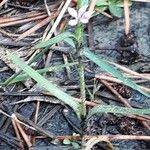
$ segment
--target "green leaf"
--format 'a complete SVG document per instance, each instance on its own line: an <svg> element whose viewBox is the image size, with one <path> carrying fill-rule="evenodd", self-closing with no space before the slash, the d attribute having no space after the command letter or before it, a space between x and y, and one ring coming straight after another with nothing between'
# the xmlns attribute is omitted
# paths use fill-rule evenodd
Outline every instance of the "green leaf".
<svg viewBox="0 0 150 150"><path fill-rule="evenodd" d="M106 9L107 11L107 6L97 6L96 9L97 11L104 12Z"/></svg>
<svg viewBox="0 0 150 150"><path fill-rule="evenodd" d="M78 0L77 3L78 8L82 8L81 7L89 4L89 0Z"/></svg>
<svg viewBox="0 0 150 150"><path fill-rule="evenodd" d="M119 7L114 3L112 3L109 5L109 9L112 15L118 17L122 17L123 11L123 9Z"/></svg>
<svg viewBox="0 0 150 150"><path fill-rule="evenodd" d="M124 2L121 0L119 1L117 1L116 5L119 7L124 7ZM132 4L132 1L129 1L129 6L133 5Z"/></svg>
<svg viewBox="0 0 150 150"><path fill-rule="evenodd" d="M69 32L64 32L66 33L62 33L52 38L47 41L44 41L36 45L35 44L35 48L43 48L52 46L52 45L62 41L66 38L73 37L75 36Z"/></svg>
<svg viewBox="0 0 150 150"><path fill-rule="evenodd" d="M47 90L60 100L71 107L76 113L79 118L80 118L80 114L79 109L80 105L79 104L75 99L75 98L69 95L61 90L55 85L53 84L42 76L36 71L26 64L19 58L18 57L17 55L13 54L9 54L9 56L15 64L19 67L38 83L39 85Z"/></svg>
<svg viewBox="0 0 150 150"><path fill-rule="evenodd" d="M96 2L96 6L104 6L108 5L108 4L107 0L97 0Z"/></svg>
<svg viewBox="0 0 150 150"><path fill-rule="evenodd" d="M134 89L135 90L136 90L148 97L150 97L150 95L139 87L138 85L131 80L125 77L119 70L115 69L115 67L114 66L109 64L104 60L100 58L89 50L90 49L86 48L83 51L83 55L84 55L88 58L95 63L104 70L109 73L113 76L119 79L120 80L126 85Z"/></svg>
<svg viewBox="0 0 150 150"><path fill-rule="evenodd" d="M71 141L67 139L64 139L63 142L63 144L68 145L72 144L71 143Z"/></svg>
<svg viewBox="0 0 150 150"><path fill-rule="evenodd" d="M72 38L65 38L64 41L65 42L74 48L75 48L75 46L74 42Z"/></svg>
<svg viewBox="0 0 150 150"><path fill-rule="evenodd" d="M68 67L73 66L78 64L76 61L75 63L71 63L60 65L55 66L42 69L37 70L38 73L42 74L47 72L58 71L64 68L64 67ZM15 83L26 80L30 78L31 78L28 74L24 73L23 73L19 75L10 82L9 85L13 83Z"/></svg>
<svg viewBox="0 0 150 150"><path fill-rule="evenodd" d="M141 109L129 108L116 106L110 105L100 105L96 106L90 110L88 115L87 118L89 118L93 115L97 114L98 113L115 113L115 114L117 113L125 115L143 115L150 114L150 109Z"/></svg>
<svg viewBox="0 0 150 150"><path fill-rule="evenodd" d="M80 145L76 142L71 142L72 145L74 149L80 150L78 149L80 149Z"/></svg>

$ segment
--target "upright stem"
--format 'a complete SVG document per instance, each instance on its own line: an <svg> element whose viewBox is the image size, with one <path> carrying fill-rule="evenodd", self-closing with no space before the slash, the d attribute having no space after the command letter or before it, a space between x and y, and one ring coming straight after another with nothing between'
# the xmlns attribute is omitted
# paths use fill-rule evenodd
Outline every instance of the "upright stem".
<svg viewBox="0 0 150 150"><path fill-rule="evenodd" d="M81 47L83 40L83 31L84 33L83 29L84 29L82 24L78 23L78 26L77 24L75 32L77 40L76 49L77 54L80 54L78 55L79 69L79 73L80 87L81 99L80 112L81 118L84 119L86 114L86 107L85 102L86 98L85 89L85 85L84 70L84 64L82 62L82 57L80 55Z"/></svg>
<svg viewBox="0 0 150 150"><path fill-rule="evenodd" d="M84 65L81 61L80 59L79 61L79 76L80 80L79 78L80 82L80 86L81 98L82 102L81 100L81 109L80 107L81 114L81 118L84 119L86 115L86 107L85 103L86 97L85 89L85 85L84 70Z"/></svg>

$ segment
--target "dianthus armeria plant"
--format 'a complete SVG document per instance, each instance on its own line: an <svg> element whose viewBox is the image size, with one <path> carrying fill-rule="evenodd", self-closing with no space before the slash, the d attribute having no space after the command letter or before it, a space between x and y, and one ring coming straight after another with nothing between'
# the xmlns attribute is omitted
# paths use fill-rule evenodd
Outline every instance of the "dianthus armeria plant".
<svg viewBox="0 0 150 150"><path fill-rule="evenodd" d="M74 18L70 20L68 24L72 26L74 26L78 24L79 23L87 24L92 15L92 12L91 12L87 10L88 6L89 5L85 5L81 7L78 11L73 8L69 7L68 10L69 14Z"/></svg>
<svg viewBox="0 0 150 150"><path fill-rule="evenodd" d="M72 108L76 113L79 118L84 120L86 117L86 106L85 102L86 98L85 88L84 69L83 56L87 58L96 64L102 69L118 79L123 83L128 86L132 88L149 97L150 95L134 82L123 75L121 71L117 70L114 66L107 61L102 59L96 55L92 52L90 50L88 47L82 47L84 41L83 40L85 35L84 32L85 27L90 19L93 15L94 11L94 7L96 3L96 0L78 0L76 8L72 8L68 7L68 12L70 15L70 19L68 23L68 25L73 26L75 31L74 33L66 32L60 34L52 38L47 41L43 41L36 45L35 44L35 48L42 49L41 54L45 53L48 49L50 47L54 44L61 42L65 39L69 38L73 40L75 46L76 52L78 55L77 62L71 65L76 65L78 69L80 81L80 102L75 99L75 98L64 92L57 86L53 84L46 79L40 74L42 72L38 72L33 69L28 65L22 61L14 54L9 54L9 56L13 61L16 64L29 76L32 78L56 97L61 101L63 102ZM117 106L113 106L102 105L98 106L97 106L91 110L88 114L88 118L96 113L103 113L103 112L107 113L111 112L112 113L118 113L126 115L126 114L129 115L133 114L137 115L150 114L150 109L141 109L125 108ZM14 82L15 78L11 79L14 84ZM63 67L65 67L69 66L69 64L68 64ZM38 58L39 54L35 57ZM44 69L48 71L50 69ZM9 82L10 84L10 79Z"/></svg>
<svg viewBox="0 0 150 150"><path fill-rule="evenodd" d="M77 4L78 7L76 9L68 7L68 11L71 17L70 21L67 23L72 26L76 26L75 31L75 39L78 41L75 41L75 43L76 51L79 55L81 50L80 46L81 46L83 42L84 30L84 24L87 24L93 13L94 12L92 12L88 10L88 6L86 2L82 1L79 0ZM85 87L84 70L84 64L82 62L82 56L80 57L78 57L79 66L79 70L80 86L81 99L80 112L81 118L85 118L86 114L86 110L85 101L86 100Z"/></svg>

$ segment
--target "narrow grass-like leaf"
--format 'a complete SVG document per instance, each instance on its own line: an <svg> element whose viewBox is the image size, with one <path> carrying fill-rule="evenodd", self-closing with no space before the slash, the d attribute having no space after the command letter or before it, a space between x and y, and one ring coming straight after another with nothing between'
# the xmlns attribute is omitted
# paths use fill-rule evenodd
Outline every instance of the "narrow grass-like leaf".
<svg viewBox="0 0 150 150"><path fill-rule="evenodd" d="M75 44L72 38L65 38L64 41L65 42L74 48L75 48Z"/></svg>
<svg viewBox="0 0 150 150"><path fill-rule="evenodd" d="M76 113L79 118L80 118L79 105L79 103L74 99L76 98L74 98L61 90L55 85L53 84L42 76L36 71L29 66L14 54L9 54L9 56L15 64L19 67L38 83L39 85L47 90L60 100L71 107Z"/></svg>
<svg viewBox="0 0 150 150"><path fill-rule="evenodd" d="M62 41L66 38L73 37L75 36L69 32L65 32L63 33L62 33L52 38L47 41L44 41L36 45L35 44L35 48L43 48L52 46L52 45Z"/></svg>
<svg viewBox="0 0 150 150"><path fill-rule="evenodd" d="M120 80L126 85L138 91L148 97L150 97L150 95L139 87L138 85L131 80L125 77L119 70L115 69L115 67L114 66L109 64L104 60L100 58L93 53L87 48L86 47L83 51L83 55L84 55L88 58L95 63L104 70L111 74L113 76L119 79Z"/></svg>
<svg viewBox="0 0 150 150"><path fill-rule="evenodd" d="M145 115L150 114L150 109L141 109L129 108L117 106L111 105L100 105L96 106L89 111L87 118L89 118L93 115L99 113L112 113L116 114L117 113L125 115Z"/></svg>
<svg viewBox="0 0 150 150"><path fill-rule="evenodd" d="M47 72L58 71L64 68L65 67L69 67L79 64L76 62L72 63L71 63L60 65L55 66L42 69L36 70L39 74L42 74ZM24 81L30 78L31 78L28 74L24 73L19 75L10 82L9 85L13 83L18 83L16 82Z"/></svg>

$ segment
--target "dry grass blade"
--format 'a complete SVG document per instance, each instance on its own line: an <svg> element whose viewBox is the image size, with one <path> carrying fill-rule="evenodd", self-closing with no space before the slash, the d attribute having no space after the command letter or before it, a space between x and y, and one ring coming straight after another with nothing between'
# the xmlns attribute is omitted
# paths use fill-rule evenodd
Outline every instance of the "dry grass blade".
<svg viewBox="0 0 150 150"><path fill-rule="evenodd" d="M85 149L83 150L91 150L94 145L100 142L107 142L109 146L109 149L112 150L113 150L113 145L109 142L108 137L104 136L102 137L98 137L94 136L90 139L89 139L85 145Z"/></svg>
<svg viewBox="0 0 150 150"><path fill-rule="evenodd" d="M127 35L129 33L130 27L130 23L129 10L129 1L128 0L124 0L124 8L125 22L125 34Z"/></svg>
<svg viewBox="0 0 150 150"><path fill-rule="evenodd" d="M56 29L62 18L67 9L71 2L71 0L67 0L64 5L61 11L60 12L60 13L55 22L50 31L45 39L45 41L49 40Z"/></svg>
<svg viewBox="0 0 150 150"><path fill-rule="evenodd" d="M21 20L12 21L12 22L1 23L0 26L1 27L13 26L14 25L21 24L31 21L33 21L45 18L47 15L39 15L41 16L37 16L33 18L28 18Z"/></svg>
<svg viewBox="0 0 150 150"><path fill-rule="evenodd" d="M91 12L91 14L94 10L96 4L96 0L92 0L89 8L89 12Z"/></svg>
<svg viewBox="0 0 150 150"><path fill-rule="evenodd" d="M148 140L149 141L150 140L150 136L146 136L132 135L98 135L95 137L99 138L113 140ZM84 136L85 141L86 139L90 139L94 136Z"/></svg>
<svg viewBox="0 0 150 150"><path fill-rule="evenodd" d="M2 0L0 4L0 8L1 7L9 0Z"/></svg>
<svg viewBox="0 0 150 150"><path fill-rule="evenodd" d="M13 114L12 116L16 124L16 125L22 136L29 148L30 147L32 146L32 144L29 139L27 135L24 131L21 125L16 121L17 119L15 115Z"/></svg>
<svg viewBox="0 0 150 150"><path fill-rule="evenodd" d="M40 22L36 25L25 32L19 36L16 40L17 41L18 41L28 36L40 28L48 23L58 15L58 12L55 12L53 15L48 17Z"/></svg>
<svg viewBox="0 0 150 150"><path fill-rule="evenodd" d="M114 77L102 75L97 75L99 74L95 75L95 78L102 80L106 80L112 82L122 84L124 84L122 81ZM144 87L139 85L139 87L149 93L150 93L150 88Z"/></svg>
<svg viewBox="0 0 150 150"><path fill-rule="evenodd" d="M116 66L116 67L132 75L138 76L144 79L149 80L150 80L150 76L146 76L145 74L143 75L134 71L130 70L130 69L115 63L113 62L109 62L109 61L107 62Z"/></svg>
<svg viewBox="0 0 150 150"><path fill-rule="evenodd" d="M15 16L17 15L6 17L0 17L0 24L4 23L11 22L19 20L21 20L29 18L33 18L37 16L45 15L45 18L47 16L44 11L44 13L42 12L43 13L33 12L31 13L26 13L22 15L22 14Z"/></svg>

